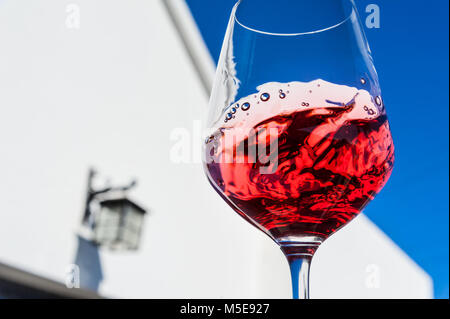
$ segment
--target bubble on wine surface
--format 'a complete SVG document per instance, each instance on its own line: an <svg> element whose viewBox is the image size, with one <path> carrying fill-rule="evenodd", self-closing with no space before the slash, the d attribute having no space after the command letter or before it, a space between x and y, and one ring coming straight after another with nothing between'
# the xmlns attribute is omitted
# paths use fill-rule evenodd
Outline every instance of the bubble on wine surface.
<svg viewBox="0 0 450 319"><path fill-rule="evenodd" d="M243 103L241 109L242 111L246 111L250 108L250 104L248 102L244 102L246 103Z"/></svg>
<svg viewBox="0 0 450 319"><path fill-rule="evenodd" d="M378 106L381 106L382 104L382 100L380 96L376 96L375 101Z"/></svg>
<svg viewBox="0 0 450 319"><path fill-rule="evenodd" d="M265 102L269 100L270 98L270 94L266 93L261 94L261 97L260 97L263 102Z"/></svg>

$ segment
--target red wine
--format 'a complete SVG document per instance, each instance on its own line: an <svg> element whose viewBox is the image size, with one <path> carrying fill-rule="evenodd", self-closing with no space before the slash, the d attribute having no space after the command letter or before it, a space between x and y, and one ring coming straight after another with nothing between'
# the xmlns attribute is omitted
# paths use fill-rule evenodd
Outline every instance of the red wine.
<svg viewBox="0 0 450 319"><path fill-rule="evenodd" d="M394 161L394 148L387 118L382 111L369 118L356 118L350 115L356 112L355 108L360 108L373 115L372 105L359 105L354 99L345 104L341 104L337 107L325 107L309 104L300 109L296 106L289 107L292 111L273 116L256 123L245 137L241 134L237 134L232 144L224 142L228 134L232 134L235 129L232 125L224 125L213 134L206 142L206 170L210 181L218 192L236 212L278 241L295 237L312 236L325 239L356 216L374 197L383 188L391 173ZM271 162L260 162L251 151L268 144L277 144L276 149L264 149ZM221 161L219 156L231 151L233 157L233 161ZM260 97L261 103L270 99L270 94L264 92ZM227 114L223 123L230 123L233 117ZM260 169L272 165L272 170L266 173ZM268 136L269 129L276 133ZM244 112L249 112L246 104ZM284 97L280 95L277 100Z"/></svg>

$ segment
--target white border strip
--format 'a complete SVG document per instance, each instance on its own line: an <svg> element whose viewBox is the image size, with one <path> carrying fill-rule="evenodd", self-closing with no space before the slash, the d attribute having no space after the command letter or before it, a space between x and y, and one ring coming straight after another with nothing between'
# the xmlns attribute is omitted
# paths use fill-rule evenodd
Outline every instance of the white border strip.
<svg viewBox="0 0 450 319"><path fill-rule="evenodd" d="M192 16L189 8L184 0L162 0L163 4L167 11L171 20L175 27L198 74L208 99L211 91L215 73L216 66L203 39L195 21Z"/></svg>

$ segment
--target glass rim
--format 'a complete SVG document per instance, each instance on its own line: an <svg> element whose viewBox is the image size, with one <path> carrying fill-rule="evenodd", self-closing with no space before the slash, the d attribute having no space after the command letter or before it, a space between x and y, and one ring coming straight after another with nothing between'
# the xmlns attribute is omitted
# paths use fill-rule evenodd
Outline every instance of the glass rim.
<svg viewBox="0 0 450 319"><path fill-rule="evenodd" d="M328 27L317 30L309 31L305 32L291 33L284 33L270 32L256 29L248 26L239 21L236 13L239 6L243 0L239 0L234 6L232 12L233 18L236 23L242 27L250 31L261 34L275 36L298 36L316 34L334 29L344 24L350 20L356 13L355 5L353 0L344 0L350 2L352 8L350 13L345 19L338 23Z"/></svg>

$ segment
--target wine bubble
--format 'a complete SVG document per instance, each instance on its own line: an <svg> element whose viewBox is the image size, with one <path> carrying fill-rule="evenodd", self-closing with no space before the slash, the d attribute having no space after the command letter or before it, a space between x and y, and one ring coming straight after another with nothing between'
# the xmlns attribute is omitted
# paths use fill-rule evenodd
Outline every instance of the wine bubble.
<svg viewBox="0 0 450 319"><path fill-rule="evenodd" d="M264 102L268 101L270 98L270 94L268 93L263 93L262 95L261 93L260 99Z"/></svg>
<svg viewBox="0 0 450 319"><path fill-rule="evenodd" d="M365 105L363 109L367 112L368 115L374 115L375 113L376 112L372 109L366 106Z"/></svg>
<svg viewBox="0 0 450 319"><path fill-rule="evenodd" d="M250 107L250 103L246 102L244 104L243 102L241 109L244 111L248 110Z"/></svg>
<svg viewBox="0 0 450 319"><path fill-rule="evenodd" d="M367 83L366 79L365 78L361 78L360 81L362 85L363 83L363 85Z"/></svg>
<svg viewBox="0 0 450 319"><path fill-rule="evenodd" d="M383 105L382 104L382 100L380 96L377 96L375 99L376 104L379 106Z"/></svg>
<svg viewBox="0 0 450 319"><path fill-rule="evenodd" d="M283 99L286 97L286 94L282 92L280 92L279 96L282 100Z"/></svg>

